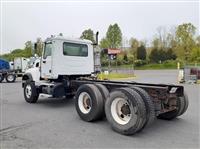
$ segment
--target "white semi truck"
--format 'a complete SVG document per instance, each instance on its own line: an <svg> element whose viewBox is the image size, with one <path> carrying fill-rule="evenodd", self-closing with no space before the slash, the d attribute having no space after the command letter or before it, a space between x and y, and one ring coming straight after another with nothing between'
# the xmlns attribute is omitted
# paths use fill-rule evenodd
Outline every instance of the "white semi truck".
<svg viewBox="0 0 200 149"><path fill-rule="evenodd" d="M36 103L40 94L48 94L55 98L74 95L76 111L82 120L89 122L102 119L105 115L113 130L125 135L131 135L142 130L144 128L152 123L156 117L162 119L171 120L185 113L188 107L188 100L187 96L184 92L183 86L160 84L149 84L133 82L107 81L97 80L94 76L95 72L94 47L96 47L98 42L98 34L97 34L95 44L88 40L72 39L65 38L62 36L47 38L44 44L43 54L41 60L36 62L34 67L27 70L22 79L23 80L22 85L24 89L24 98L29 103Z"/></svg>
<svg viewBox="0 0 200 149"><path fill-rule="evenodd" d="M18 76L22 76L22 75L26 70L28 66L29 59L28 58L20 57L16 57L15 59L14 57L13 65L13 69L16 73Z"/></svg>

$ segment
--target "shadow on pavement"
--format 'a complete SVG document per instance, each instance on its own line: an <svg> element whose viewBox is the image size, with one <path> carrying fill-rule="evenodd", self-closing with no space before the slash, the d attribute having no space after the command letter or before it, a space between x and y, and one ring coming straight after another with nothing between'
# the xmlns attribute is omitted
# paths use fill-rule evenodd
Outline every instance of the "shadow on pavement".
<svg viewBox="0 0 200 149"><path fill-rule="evenodd" d="M45 106L48 107L55 107L53 108L58 107L56 108L63 107L74 106L74 99L72 98L43 98L41 99L39 98L36 104L39 105Z"/></svg>

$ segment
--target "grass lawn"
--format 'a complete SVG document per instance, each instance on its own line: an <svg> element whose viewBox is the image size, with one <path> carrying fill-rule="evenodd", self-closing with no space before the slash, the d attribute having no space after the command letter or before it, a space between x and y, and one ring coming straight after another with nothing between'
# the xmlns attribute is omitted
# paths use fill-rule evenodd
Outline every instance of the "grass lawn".
<svg viewBox="0 0 200 149"><path fill-rule="evenodd" d="M137 70L152 70L167 69L177 69L177 62L175 61L168 61L170 62L165 62L160 64L154 63L152 63L140 66L135 66L134 69ZM131 64L127 64L129 65L123 65L117 66L117 69L118 68L133 69L133 65ZM200 63L197 64L193 63L188 63L186 64L185 65L188 66L200 66ZM183 65L185 64L180 64L180 68L182 68L185 66ZM111 68L116 69L116 67L116 66L111 66ZM107 68L109 67L104 67Z"/></svg>
<svg viewBox="0 0 200 149"><path fill-rule="evenodd" d="M137 70L149 70L147 69L151 70L156 69L154 70L163 69L177 69L177 63L175 62L171 62L169 63L155 64L154 63L150 64L148 64L140 66L135 66L134 69ZM117 67L118 68L122 68L133 69L133 65L119 65L121 66L117 66ZM111 67L114 69L116 68L116 67L116 66Z"/></svg>
<svg viewBox="0 0 200 149"><path fill-rule="evenodd" d="M110 80L124 78L128 78L135 77L135 75L133 74L129 74L115 73L110 73L107 75L103 73L102 73L98 75L98 79L103 80Z"/></svg>
<svg viewBox="0 0 200 149"><path fill-rule="evenodd" d="M156 69L177 69L177 64L175 63L166 63L162 64L149 64L138 67L135 67L136 70L143 70L147 69L151 70Z"/></svg>

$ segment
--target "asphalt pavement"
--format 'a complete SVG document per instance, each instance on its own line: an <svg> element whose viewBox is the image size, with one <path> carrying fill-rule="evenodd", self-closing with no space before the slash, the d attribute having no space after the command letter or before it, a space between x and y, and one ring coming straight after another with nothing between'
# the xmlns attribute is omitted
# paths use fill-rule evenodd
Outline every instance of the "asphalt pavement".
<svg viewBox="0 0 200 149"><path fill-rule="evenodd" d="M54 148L160 148L199 148L199 115L200 85L185 84L184 86L189 98L189 106L186 113L173 121L157 120L149 127L144 129L143 131L132 136L124 136L113 131L106 119L91 123L82 121L76 112L73 99L53 99L45 97L41 97L36 104L30 104L25 102L23 95L20 78L14 83L0 83L1 91L0 114L1 118L0 139L0 144L2 149L7 148ZM133 81L152 83L177 83L177 70L161 70L157 71L151 70L140 71L135 71L136 77Z"/></svg>

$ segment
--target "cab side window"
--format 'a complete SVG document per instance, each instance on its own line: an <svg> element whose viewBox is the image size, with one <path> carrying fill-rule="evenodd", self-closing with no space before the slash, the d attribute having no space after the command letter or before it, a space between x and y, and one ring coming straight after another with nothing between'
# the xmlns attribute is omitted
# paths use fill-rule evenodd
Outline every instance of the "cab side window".
<svg viewBox="0 0 200 149"><path fill-rule="evenodd" d="M44 53L43 58L45 59L49 56L51 56L52 52L52 43L45 43Z"/></svg>
<svg viewBox="0 0 200 149"><path fill-rule="evenodd" d="M39 64L41 63L37 62L36 65L36 67L39 67Z"/></svg>
<svg viewBox="0 0 200 149"><path fill-rule="evenodd" d="M80 44L74 43L64 42L63 45L63 54L66 56L72 56L83 57L87 57L88 55L88 46L84 44Z"/></svg>

